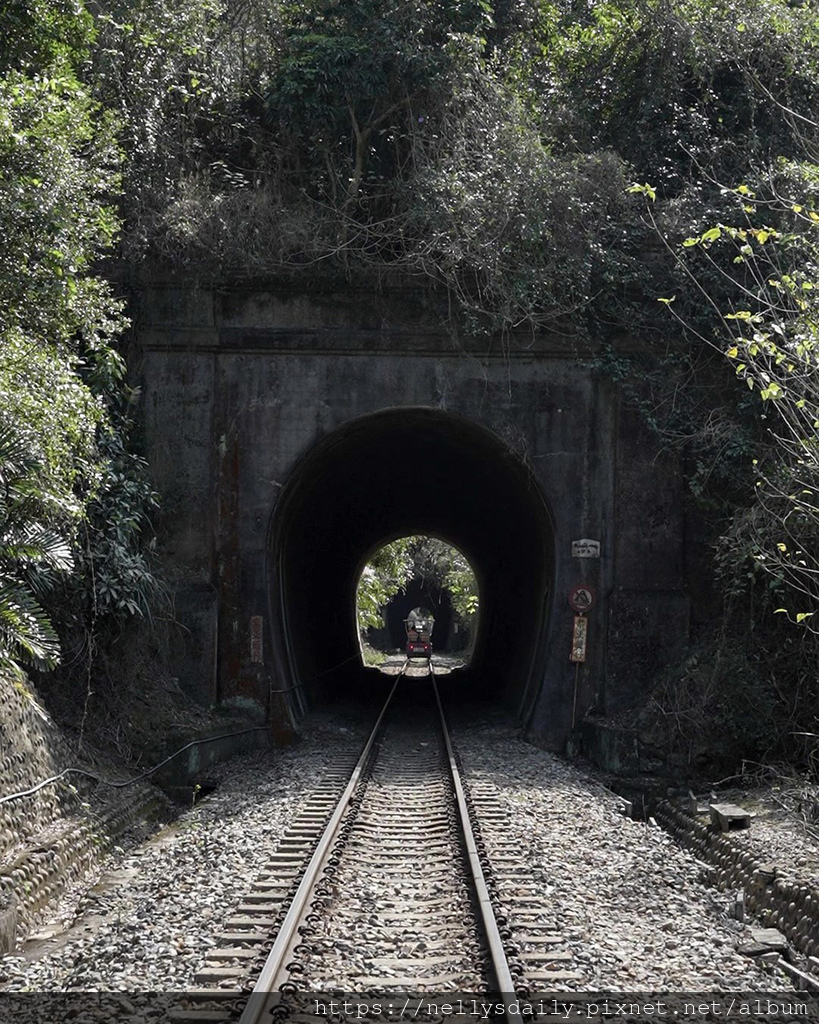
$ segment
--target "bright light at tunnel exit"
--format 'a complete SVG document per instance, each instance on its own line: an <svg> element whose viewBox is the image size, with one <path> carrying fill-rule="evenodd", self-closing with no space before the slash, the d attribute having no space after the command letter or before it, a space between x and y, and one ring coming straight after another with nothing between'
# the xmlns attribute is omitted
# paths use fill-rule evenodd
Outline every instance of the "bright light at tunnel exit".
<svg viewBox="0 0 819 1024"><path fill-rule="evenodd" d="M429 632L429 645L418 644L412 648L411 654L424 657L431 654L468 665L477 631L479 607L479 587L473 568L462 552L442 539L425 535L410 535L384 544L373 553L361 571L356 589L356 610L362 658L366 665L380 665L389 657L404 657L409 649L409 636L417 637L416 625L420 622L422 640Z"/></svg>

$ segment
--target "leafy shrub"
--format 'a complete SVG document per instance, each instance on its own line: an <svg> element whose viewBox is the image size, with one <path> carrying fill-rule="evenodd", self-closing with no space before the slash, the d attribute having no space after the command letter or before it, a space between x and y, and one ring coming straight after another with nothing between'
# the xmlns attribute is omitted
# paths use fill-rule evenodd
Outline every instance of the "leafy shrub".
<svg viewBox="0 0 819 1024"><path fill-rule="evenodd" d="M142 467L128 451L130 423L123 410L127 403L123 360L114 346L127 321L110 285L96 271L96 265L113 244L119 224L112 203L120 180L114 118L100 107L76 76L94 39L93 21L83 5L55 0L35 0L30 4L7 4L0 13L0 55L0 409L0 471L5 489L0 498L0 571L2 575L2 620L0 654L4 665L23 663L46 669L60 660L56 631L83 621L83 613L144 614L151 576L137 537L155 497L141 478Z"/></svg>

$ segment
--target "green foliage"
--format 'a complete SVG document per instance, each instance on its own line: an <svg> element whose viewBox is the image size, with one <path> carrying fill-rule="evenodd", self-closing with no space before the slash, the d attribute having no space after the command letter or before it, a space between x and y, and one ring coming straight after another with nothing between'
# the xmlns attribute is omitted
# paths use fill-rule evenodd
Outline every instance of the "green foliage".
<svg viewBox="0 0 819 1024"><path fill-rule="evenodd" d="M474 625L479 608L479 596L476 578L470 565L457 549L452 549L453 553L443 581L443 589L449 591L454 609L466 626Z"/></svg>
<svg viewBox="0 0 819 1024"><path fill-rule="evenodd" d="M523 80L520 63L504 63L499 42L517 38L509 25L493 27L488 4L285 3L264 21L253 3L241 6L225 31L212 3L193 4L176 20L172 0L152 0L131 11L124 25L112 13L101 20L95 84L100 98L126 112L126 251L142 260L146 250L162 261L194 263L198 271L243 278L314 266L352 273L386 265L439 280L459 299L459 313L473 329L549 323L580 330L594 303L622 304L623 290L643 275L634 239L626 245L627 227L646 235L624 190L629 176L615 152L554 155L532 104L532 82Z"/></svg>
<svg viewBox="0 0 819 1024"><path fill-rule="evenodd" d="M55 505L59 506L60 494L52 491L43 472L43 465L33 455L29 441L5 414L0 422L0 669L17 673L20 663L42 668L52 668L59 659L59 642L50 620L40 602L53 586L54 574L69 571L72 566L71 551L64 538L53 526Z"/></svg>
<svg viewBox="0 0 819 1024"><path fill-rule="evenodd" d="M383 546L377 550L363 568L357 587L357 610L359 629L362 633L369 628L377 628L382 625L381 610L389 601L408 581L412 573L412 561L408 551L408 538L403 538Z"/></svg>
<svg viewBox="0 0 819 1024"><path fill-rule="evenodd" d="M129 431L121 421L115 429L111 429L100 437L99 450L103 461L100 485L86 509L85 543L78 552L78 562L84 588L93 603L94 614L122 621L133 616L149 618L157 601L164 600L165 594L150 559L150 514L159 507L159 495L151 488L147 473L147 463L127 448Z"/></svg>
<svg viewBox="0 0 819 1024"><path fill-rule="evenodd" d="M712 179L803 147L806 122L819 99L815 12L777 0L707 5L700 0L612 0L589 7L525 0L516 3L318 0L270 5L258 0L229 5L225 0L100 0L92 74L96 95L124 120L126 251L139 260L148 252L172 265L186 259L201 272L247 277L321 265L348 273L386 265L431 277L451 289L460 318L475 330L556 323L564 330L658 327L658 314L645 299L673 280L673 267L657 253L626 185L635 175L658 182L656 195L678 201L667 215L690 221L693 208L711 230L720 198Z"/></svg>
<svg viewBox="0 0 819 1024"><path fill-rule="evenodd" d="M0 407L3 411L0 459L6 490L0 502L0 557L2 577L2 621L0 653L4 665L24 663L51 668L60 658L54 625L80 627L84 613L145 613L149 573L136 537L155 498L141 479L142 465L126 450L130 424L124 412L124 363L114 345L126 322L110 286L94 269L115 240L119 220L111 204L119 185L119 170L113 118L99 106L76 76L94 39L93 22L82 3L63 0L15 0L0 12Z"/></svg>
<svg viewBox="0 0 819 1024"><path fill-rule="evenodd" d="M704 171L721 180L744 172L750 162L761 163L772 157L801 153L799 116L811 117L818 99L819 37L815 4L796 5L770 0L703 2L699 0L610 0L592 5L584 17L571 8L551 7L552 17L546 24L541 66L550 101L545 110L550 132L563 146L585 150L611 146L633 165L640 180L652 176L665 196L679 192Z"/></svg>
<svg viewBox="0 0 819 1024"><path fill-rule="evenodd" d="M412 578L449 592L453 607L463 623L470 627L474 624L479 605L478 584L470 564L458 549L440 539L423 535L414 535L396 540L379 548L363 568L356 591L359 628L362 634L369 628L378 628L383 624L382 613L385 606Z"/></svg>
<svg viewBox="0 0 819 1024"><path fill-rule="evenodd" d="M114 158L108 121L104 120L101 129L95 122L96 108L70 73L56 68L56 77L29 78L13 71L0 80L0 232L4 241L0 253L0 333L17 329L58 346L83 331L90 346L102 342L99 323L113 310L107 288L88 274L90 263L113 239L116 223L112 211L101 202L117 181L110 164Z"/></svg>
<svg viewBox="0 0 819 1024"><path fill-rule="evenodd" d="M703 230L697 229L682 240L678 258L681 281L710 312L711 325L708 334L699 333L697 339L730 360L738 383L749 390L744 404L753 406L760 427L753 452L753 494L735 510L720 547L719 567L730 592L735 594L760 572L768 576L768 590L806 601L809 609L819 600L813 551L819 530L816 495L819 484L819 452L816 441L819 424L819 299L819 214L817 210L816 166L782 161L774 174L723 191L731 198L733 217ZM669 304L668 308L685 329L692 328L684 313ZM796 608L792 617L805 625L812 612Z"/></svg>
<svg viewBox="0 0 819 1024"><path fill-rule="evenodd" d="M362 192L372 199L389 179L403 176L412 160L413 140L436 131L430 124L442 103L435 90L448 94L461 67L483 46L490 21L490 5L483 0L449 3L394 0L320 0L307 6L300 3L283 5L283 46L281 60L267 97L269 116L278 118L284 131L297 142L297 150L287 155L303 170L305 160L317 167L308 186L343 206L362 198Z"/></svg>
<svg viewBox="0 0 819 1024"><path fill-rule="evenodd" d="M238 134L242 131L240 112L228 106L239 101L238 75L244 89L258 90L258 78L247 78L245 61L257 54L253 41L247 41L246 25L237 39L234 32L236 21L247 21L249 8L267 6L246 4L228 5L211 0L140 0L136 4L119 0L100 0L95 6L98 39L92 54L91 86L100 102L120 118L120 140L125 155L122 206L129 223L128 248L139 259L148 236L157 229L157 219L178 189L183 173L200 170L203 162L218 164L225 138L212 128L217 119L229 138L234 120ZM241 67L233 71L232 60L242 49Z"/></svg>
<svg viewBox="0 0 819 1024"><path fill-rule="evenodd" d="M662 676L645 707L640 710L637 725L663 761L677 764L683 777L700 776L711 780L734 771L744 759L765 764L786 762L808 766L816 748L809 736L801 735L805 709L814 705L818 695L815 677L795 673L791 668L801 660L797 642L780 631L750 638L750 642L737 643L730 629L695 646L680 665Z"/></svg>
<svg viewBox="0 0 819 1024"><path fill-rule="evenodd" d="M383 651L377 650L367 643L362 641L362 658L364 665L371 667L377 667L383 664L387 658L387 654Z"/></svg>
<svg viewBox="0 0 819 1024"><path fill-rule="evenodd" d="M405 262L446 283L479 328L556 325L577 331L584 321L591 303L616 280L620 289L635 271L621 245L622 227L613 232L612 225L629 217L625 190L627 179L622 161L612 152L567 156L553 155L524 106L489 68L460 85L447 110L442 112L438 139L425 147L413 185L414 211L409 225L415 237Z"/></svg>
<svg viewBox="0 0 819 1024"><path fill-rule="evenodd" d="M428 584L448 591L454 609L466 626L471 627L475 622L479 605L478 583L470 563L458 549L440 538L422 536L407 537L408 552L412 566L411 575L421 581L422 585Z"/></svg>
<svg viewBox="0 0 819 1024"><path fill-rule="evenodd" d="M759 754L747 746L759 731L776 756L784 756L792 738L814 734L816 701L815 668L819 650L819 629L815 616L819 603L819 501L819 298L819 168L805 157L800 161L782 160L766 172L748 173L741 184L722 187L722 218L709 226L699 218L675 238L679 293L665 308L701 348L717 353L731 367L742 398L734 401L731 411L737 420L742 411L756 423L751 450L744 455L749 487L722 508L724 519L717 547L717 578L726 602L724 630L717 652L720 658L739 638L757 674L751 687L764 694L766 727L751 728L741 715L742 702L725 683L715 694L733 714L737 743L745 742L744 757ZM669 220L649 213L659 231ZM695 303L706 310L695 317L690 313ZM812 125L814 140L819 136L819 125ZM763 666L776 665L769 677Z"/></svg>
<svg viewBox="0 0 819 1024"><path fill-rule="evenodd" d="M39 340L25 337L21 330L9 330L0 335L0 403L10 422L26 433L31 454L41 467L41 474L47 485L53 518L67 526L82 517L83 494L97 485L100 478L94 432L105 414L79 375L78 360L65 349L55 348Z"/></svg>
<svg viewBox="0 0 819 1024"><path fill-rule="evenodd" d="M69 64L85 53L93 38L93 20L82 4L72 0L8 0L0 9L0 74L10 70L36 73L44 67L65 62Z"/></svg>

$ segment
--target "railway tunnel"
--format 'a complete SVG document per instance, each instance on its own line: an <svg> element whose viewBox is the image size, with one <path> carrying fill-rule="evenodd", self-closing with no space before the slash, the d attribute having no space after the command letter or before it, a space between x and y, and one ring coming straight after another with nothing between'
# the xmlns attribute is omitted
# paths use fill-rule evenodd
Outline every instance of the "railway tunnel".
<svg viewBox="0 0 819 1024"><path fill-rule="evenodd" d="M553 588L554 537L550 512L538 485L520 457L496 435L464 417L427 408L402 408L368 415L339 428L317 443L295 466L279 498L269 527L268 576L278 675L301 708L366 690L377 673L364 668L360 662L355 614L355 589L361 569L373 552L388 541L409 534L435 535L460 549L473 565L480 589L480 621L472 660L449 686L453 692L496 700L523 715L534 698L544 669L546 622Z"/></svg>

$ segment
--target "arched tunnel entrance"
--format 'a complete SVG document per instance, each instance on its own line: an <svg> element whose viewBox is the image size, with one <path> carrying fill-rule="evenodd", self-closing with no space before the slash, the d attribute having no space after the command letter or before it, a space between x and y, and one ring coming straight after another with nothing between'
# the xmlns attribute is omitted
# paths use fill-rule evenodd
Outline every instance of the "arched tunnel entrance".
<svg viewBox="0 0 819 1024"><path fill-rule="evenodd" d="M350 422L319 442L294 469L278 501L270 526L268 571L274 643L280 678L302 707L364 688L375 670L364 669L359 656L354 594L361 569L370 553L388 540L410 534L426 534L443 538L467 555L480 586L480 623L470 666L458 674L457 690L500 701L523 717L528 715L544 670L546 625L554 575L554 536L549 512L540 489L523 461L497 435L462 417L425 407L383 411Z"/></svg>

